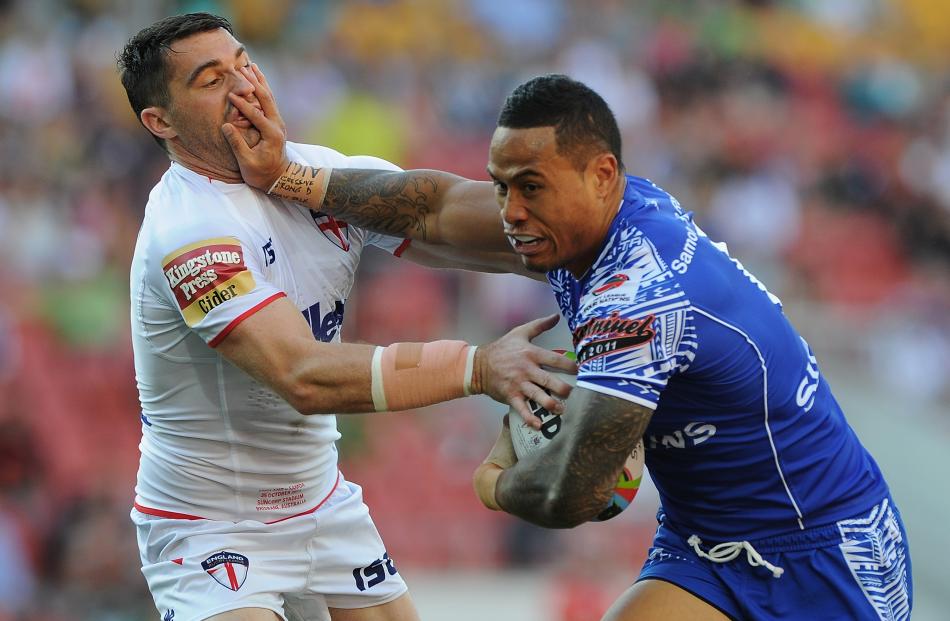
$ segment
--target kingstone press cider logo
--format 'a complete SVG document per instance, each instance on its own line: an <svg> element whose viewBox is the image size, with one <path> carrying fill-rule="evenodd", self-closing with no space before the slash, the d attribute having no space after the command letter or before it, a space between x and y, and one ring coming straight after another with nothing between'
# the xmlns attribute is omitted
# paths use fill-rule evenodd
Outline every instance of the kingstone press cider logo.
<svg viewBox="0 0 950 621"><path fill-rule="evenodd" d="M226 301L248 293L254 289L255 283L253 276L245 265L242 246L236 238L225 237L205 240L180 248L163 258L163 271L187 324L193 328L215 307Z"/></svg>

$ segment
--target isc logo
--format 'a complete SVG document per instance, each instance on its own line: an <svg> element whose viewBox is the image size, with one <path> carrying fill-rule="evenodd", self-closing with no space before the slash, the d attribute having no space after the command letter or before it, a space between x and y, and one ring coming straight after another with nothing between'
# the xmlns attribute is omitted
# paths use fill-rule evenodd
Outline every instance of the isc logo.
<svg viewBox="0 0 950 621"><path fill-rule="evenodd" d="M371 588L382 582L389 576L397 575L398 571L388 553L385 551L383 557L376 560L368 566L359 568L355 568L352 572L357 588L361 591Z"/></svg>
<svg viewBox="0 0 950 621"><path fill-rule="evenodd" d="M321 315L321 304L318 302L302 312L310 327L313 334L316 339L322 342L331 342L338 332L342 325L344 316L344 301L336 300L333 309L328 311L325 315Z"/></svg>

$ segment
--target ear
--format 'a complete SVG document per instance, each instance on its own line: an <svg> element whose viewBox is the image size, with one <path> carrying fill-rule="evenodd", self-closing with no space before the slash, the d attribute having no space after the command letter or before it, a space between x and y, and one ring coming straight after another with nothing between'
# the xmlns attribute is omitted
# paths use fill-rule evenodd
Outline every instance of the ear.
<svg viewBox="0 0 950 621"><path fill-rule="evenodd" d="M592 158L589 162L589 173L591 174L598 196L605 197L610 193L620 172L619 164L615 156L609 152L604 152Z"/></svg>
<svg viewBox="0 0 950 621"><path fill-rule="evenodd" d="M143 125L152 133L159 138L169 140L177 136L177 132L173 127L167 111L163 107L152 106L142 110L140 114L140 119Z"/></svg>

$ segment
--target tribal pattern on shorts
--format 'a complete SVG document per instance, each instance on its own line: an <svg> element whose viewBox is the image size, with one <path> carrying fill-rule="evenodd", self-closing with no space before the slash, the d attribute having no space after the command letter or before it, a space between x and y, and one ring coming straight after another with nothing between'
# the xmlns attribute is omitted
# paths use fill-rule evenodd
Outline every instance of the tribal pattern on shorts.
<svg viewBox="0 0 950 621"><path fill-rule="evenodd" d="M910 605L906 564L906 548L899 522L887 498L874 508L867 517L839 521L837 524L842 537L842 542L839 547L855 579L882 621L902 621L910 618Z"/></svg>

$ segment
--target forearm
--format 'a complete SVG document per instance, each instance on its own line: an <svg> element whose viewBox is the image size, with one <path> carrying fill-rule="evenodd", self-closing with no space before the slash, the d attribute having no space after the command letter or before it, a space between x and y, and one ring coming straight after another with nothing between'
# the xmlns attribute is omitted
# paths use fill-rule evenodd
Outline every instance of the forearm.
<svg viewBox="0 0 950 621"><path fill-rule="evenodd" d="M339 169L317 168L292 162L269 189L271 195L300 203L315 211L321 211L352 224L388 235L405 237L437 244L450 244L458 247L495 250L511 250L502 232L500 215L489 183L472 181L452 174L433 170L389 171L365 169Z"/></svg>
<svg viewBox="0 0 950 621"><path fill-rule="evenodd" d="M474 355L481 351L461 341L437 341L426 343L399 343L384 347L316 341L299 310L287 298L280 298L250 316L234 328L217 346L217 351L229 361L275 391L302 414L349 413L412 409L479 392L482 385L480 371L486 364Z"/></svg>
<svg viewBox="0 0 950 621"><path fill-rule="evenodd" d="M495 491L495 500L502 509L536 524L551 528L569 528L590 520L607 506L627 457L640 440L652 416L651 410L620 399L585 389L575 389L568 401L567 408L562 417L562 429L548 446L527 456L499 477Z"/></svg>
<svg viewBox="0 0 950 621"><path fill-rule="evenodd" d="M298 411L304 414L346 414L375 412L372 394L372 363L375 347L370 345L346 344L335 345L326 352L335 362L331 365L327 364L325 355L304 357L298 360L282 376L274 377L272 383L281 395Z"/></svg>
<svg viewBox="0 0 950 621"><path fill-rule="evenodd" d="M435 341L424 343L398 343L385 347L358 345L335 345L336 350L346 349L345 356L334 356L332 366L326 364L324 357L312 358L297 365L297 372L291 375L291 385L298 388L296 408L303 413L353 413L379 411L398 411L418 408L474 394L480 389L475 362L476 348L462 341Z"/></svg>
<svg viewBox="0 0 950 621"><path fill-rule="evenodd" d="M617 475L625 457L598 463L595 469L585 472L572 465L565 465L555 456L546 456L544 451L538 451L500 474L495 490L495 500L501 509L537 525L548 528L572 528L590 520L608 504Z"/></svg>

